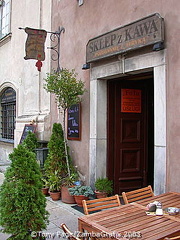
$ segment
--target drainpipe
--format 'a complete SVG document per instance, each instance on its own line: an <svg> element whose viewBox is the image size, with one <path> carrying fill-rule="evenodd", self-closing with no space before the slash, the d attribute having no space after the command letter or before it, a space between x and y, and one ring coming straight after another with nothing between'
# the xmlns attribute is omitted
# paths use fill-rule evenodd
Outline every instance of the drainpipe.
<svg viewBox="0 0 180 240"><path fill-rule="evenodd" d="M39 102L38 111L40 115L41 111L41 82L42 76L41 75L41 71L39 71L39 77L38 75L39 81L38 80L39 84L39 94L38 92L39 98ZM39 29L43 28L42 27L42 0L39 0Z"/></svg>

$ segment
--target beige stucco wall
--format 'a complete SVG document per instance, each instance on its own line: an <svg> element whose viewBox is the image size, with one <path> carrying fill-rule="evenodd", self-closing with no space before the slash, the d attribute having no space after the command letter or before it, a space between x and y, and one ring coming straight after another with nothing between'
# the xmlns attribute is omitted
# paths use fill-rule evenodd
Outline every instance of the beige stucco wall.
<svg viewBox="0 0 180 240"><path fill-rule="evenodd" d="M180 82L178 82L180 61L179 54L178 37L180 28L178 23L180 18L179 16L180 4L180 0L171 0L167 1L157 0L138 0L134 1L130 0L84 0L84 4L79 7L78 1L64 0L54 0L53 19L53 27L55 31L58 26L62 26L66 29L61 39L61 66L69 68L74 68L78 73L80 78L84 80L89 90L89 83L91 78L91 74L89 70L84 71L81 69L86 60L86 45L89 39L97 36L129 23L157 12L165 19L165 38L166 60L163 76L165 76L165 88L163 93L166 97L165 108L166 106L165 124L165 137L163 146L158 144L159 149L165 145L165 153L161 156L163 165L157 161L156 170L157 174L163 171L163 187L160 191L180 191L180 187L178 183L180 179L179 148L180 136L179 105L180 100L179 98ZM89 129L91 116L89 107L90 103L89 97L92 93L90 89L85 96L82 105L82 139L80 142L74 141L69 142L77 165L86 177L86 180L90 179L88 168L96 168L96 162L88 162L91 157L90 136L91 134ZM161 78L161 74L157 74L156 67L155 69L157 80ZM159 122L157 122L158 130L159 128ZM155 100L158 101L158 95ZM143 54L142 50L139 54ZM96 142L96 147L99 145ZM93 63L91 67L93 70ZM163 170L160 168L163 166Z"/></svg>
<svg viewBox="0 0 180 240"><path fill-rule="evenodd" d="M38 137L41 139L49 139L51 123L50 112L50 96L43 88L43 79L50 70L50 50L47 50L47 46L50 46L49 36L47 36L45 46L46 58L43 64L42 71L38 72L35 66L36 60L24 60L25 52L25 44L27 36L24 30L18 30L19 27L25 28L26 27L41 29L41 28L50 31L51 29L51 0L34 0L30 1L12 0L11 11L11 35L5 40L0 40L0 93L7 87L12 87L16 91L17 101L16 124L14 144L5 144L5 142L0 143L0 162L4 162L8 159L8 155L19 142L25 124L29 123L32 119L37 123Z"/></svg>

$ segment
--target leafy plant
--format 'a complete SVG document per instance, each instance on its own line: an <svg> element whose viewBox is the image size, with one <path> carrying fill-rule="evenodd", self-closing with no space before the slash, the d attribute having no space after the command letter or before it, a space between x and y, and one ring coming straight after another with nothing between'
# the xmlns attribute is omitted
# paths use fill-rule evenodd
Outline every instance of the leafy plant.
<svg viewBox="0 0 180 240"><path fill-rule="evenodd" d="M47 78L45 79L46 83L45 88L47 91L55 94L56 98L59 108L61 108L64 110L66 110L71 106L76 103L80 102L81 100L80 96L84 94L85 91L84 86L84 82L76 79L77 75L74 69L70 70L69 70L65 68L60 71L61 72L56 72L48 74L47 73Z"/></svg>
<svg viewBox="0 0 180 240"><path fill-rule="evenodd" d="M77 75L74 69L73 70L69 70L65 68L61 70L62 71L47 74L47 78L45 80L46 83L44 87L48 93L49 92L55 94L58 105L59 110L63 109L63 129L65 134L65 118L67 109L71 107L73 104L77 104L81 101L81 97L84 93L86 91L84 87L84 82L76 79ZM68 151L66 139L64 133L64 142L66 157L66 163L69 177L70 176L71 176Z"/></svg>
<svg viewBox="0 0 180 240"><path fill-rule="evenodd" d="M31 231L39 232L46 228L48 221L48 213L45 208L46 208L46 200L44 196L41 191L42 185L40 168L36 160L35 154L27 149L26 147L21 144L16 148L14 150L9 156L11 163L5 174L5 179L0 189L0 224L3 228L3 232L13 235L9 239L16 240L31 240L32 238L30 234Z"/></svg>
<svg viewBox="0 0 180 240"><path fill-rule="evenodd" d="M89 197L89 196L94 194L94 193L91 187L89 186L76 186L72 188L69 188L69 191L71 195L77 195L75 196L81 195L85 195L83 196Z"/></svg>
<svg viewBox="0 0 180 240"><path fill-rule="evenodd" d="M109 178L98 178L95 183L95 187L97 191L104 192L108 194L111 194L113 190L113 181L108 179Z"/></svg>
<svg viewBox="0 0 180 240"><path fill-rule="evenodd" d="M77 182L78 178L78 173L76 172L72 173L71 172L71 176L68 175L62 179L62 185L67 186L68 186L68 187L73 185L76 180Z"/></svg>
<svg viewBox="0 0 180 240"><path fill-rule="evenodd" d="M60 191L61 179L60 175L59 175L58 171L53 172L55 173L51 173L51 175L50 175L48 180L49 186L49 190L52 192L58 192Z"/></svg>
<svg viewBox="0 0 180 240"><path fill-rule="evenodd" d="M47 187L48 188L50 184L48 178L46 176L42 176L42 179L43 187Z"/></svg>

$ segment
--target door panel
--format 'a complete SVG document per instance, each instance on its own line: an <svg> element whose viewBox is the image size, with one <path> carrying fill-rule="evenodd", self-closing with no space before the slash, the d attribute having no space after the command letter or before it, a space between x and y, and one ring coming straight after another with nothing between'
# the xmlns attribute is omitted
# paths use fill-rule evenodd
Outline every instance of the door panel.
<svg viewBox="0 0 180 240"><path fill-rule="evenodd" d="M114 181L114 192L119 194L123 191L129 191L134 189L143 187L147 185L148 157L149 153L148 136L148 101L149 91L148 84L143 80L116 80L108 82L108 168L108 177ZM123 96L126 91L127 95Z"/></svg>
<svg viewBox="0 0 180 240"><path fill-rule="evenodd" d="M135 142L140 142L140 121L138 119L124 118L125 119L121 119L121 124L122 140L121 138L122 143Z"/></svg>

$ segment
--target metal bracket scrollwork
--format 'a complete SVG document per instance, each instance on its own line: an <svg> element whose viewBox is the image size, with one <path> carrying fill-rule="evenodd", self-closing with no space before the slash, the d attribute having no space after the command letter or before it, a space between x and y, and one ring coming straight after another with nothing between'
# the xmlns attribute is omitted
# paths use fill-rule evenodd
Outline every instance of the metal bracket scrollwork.
<svg viewBox="0 0 180 240"><path fill-rule="evenodd" d="M57 68L57 72L61 71L60 64L60 38L62 31L63 33L65 32L65 28L64 27L60 27L59 26L58 31L54 32L47 32L51 34L50 37L51 42L55 45L47 48L50 49L54 51L51 56L52 61L57 61L58 65Z"/></svg>

